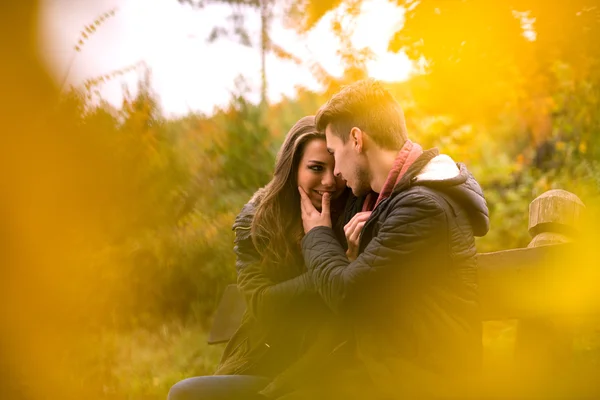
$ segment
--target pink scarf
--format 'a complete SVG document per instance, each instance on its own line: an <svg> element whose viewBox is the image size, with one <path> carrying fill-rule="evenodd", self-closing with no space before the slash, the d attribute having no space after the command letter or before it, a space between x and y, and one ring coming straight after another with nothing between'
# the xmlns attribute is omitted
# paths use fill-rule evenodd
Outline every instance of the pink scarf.
<svg viewBox="0 0 600 400"><path fill-rule="evenodd" d="M368 194L363 205L362 211L371 211L384 199L390 196L395 186L402 178L408 169L423 152L422 148L420 145L407 140L398 154L390 171L379 196L375 198L376 193L372 192Z"/></svg>

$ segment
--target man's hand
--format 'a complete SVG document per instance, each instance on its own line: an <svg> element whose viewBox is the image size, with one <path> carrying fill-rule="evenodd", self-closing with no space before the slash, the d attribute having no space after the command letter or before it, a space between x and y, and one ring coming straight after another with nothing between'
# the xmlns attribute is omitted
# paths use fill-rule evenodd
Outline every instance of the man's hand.
<svg viewBox="0 0 600 400"><path fill-rule="evenodd" d="M356 259L358 255L360 233L366 222L371 214L371 210L366 212L360 212L354 215L352 219L344 226L344 231L348 245L348 249L346 253L349 260L352 261Z"/></svg>
<svg viewBox="0 0 600 400"><path fill-rule="evenodd" d="M330 206L330 193L324 193L322 197L322 211L320 212L315 208L305 191L300 187L298 187L301 198L301 214L303 222L304 232L307 233L316 226L324 226L331 227Z"/></svg>

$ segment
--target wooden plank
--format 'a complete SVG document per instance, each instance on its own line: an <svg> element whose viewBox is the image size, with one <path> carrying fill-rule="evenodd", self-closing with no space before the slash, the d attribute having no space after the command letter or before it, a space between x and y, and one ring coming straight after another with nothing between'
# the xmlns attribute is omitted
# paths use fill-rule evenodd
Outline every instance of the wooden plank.
<svg viewBox="0 0 600 400"><path fill-rule="evenodd" d="M215 344L228 342L239 326L246 308L245 301L242 295L235 284L231 284L226 287L218 307L215 313L213 323L210 330L208 340L208 344Z"/></svg>
<svg viewBox="0 0 600 400"><path fill-rule="evenodd" d="M593 254L583 254L582 249L573 244L559 244L538 247L509 250L490 253L481 253L477 255L479 271L480 293L483 320L537 318L546 316L600 313L600 296L596 294L600 284L600 271L595 265L600 258L596 249L591 249ZM235 284L227 286L216 312L209 336L208 344L222 343L228 341L240 324L245 308L245 301Z"/></svg>
<svg viewBox="0 0 600 400"><path fill-rule="evenodd" d="M535 318L550 316L596 313L600 311L600 298L597 294L597 289L600 285L600 277L597 266L598 250L586 248L570 243L478 254L480 293L483 320Z"/></svg>

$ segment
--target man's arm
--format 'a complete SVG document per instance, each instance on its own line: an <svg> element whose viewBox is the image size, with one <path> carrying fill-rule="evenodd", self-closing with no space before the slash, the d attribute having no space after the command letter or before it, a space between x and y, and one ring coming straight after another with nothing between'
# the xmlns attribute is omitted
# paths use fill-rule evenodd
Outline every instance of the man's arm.
<svg viewBox="0 0 600 400"><path fill-rule="evenodd" d="M307 233L302 242L303 255L308 269L313 272L313 277L318 292L332 310L341 311L346 303L356 296L369 280L414 263L416 258L423 257L431 243L441 239L447 228L447 224L443 209L434 198L426 194L418 193L406 196L389 207L393 207L380 229L377 236L372 239L364 251L353 262L349 261L343 249L337 242L330 228L317 224Z"/></svg>

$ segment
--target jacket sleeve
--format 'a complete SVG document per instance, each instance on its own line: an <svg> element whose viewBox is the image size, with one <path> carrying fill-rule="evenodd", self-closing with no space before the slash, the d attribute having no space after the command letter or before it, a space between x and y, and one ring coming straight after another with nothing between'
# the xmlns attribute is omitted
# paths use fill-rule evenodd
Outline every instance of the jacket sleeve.
<svg viewBox="0 0 600 400"><path fill-rule="evenodd" d="M318 292L332 310L338 312L342 311L345 307L370 280L383 276L388 272L394 272L395 276L403 267L414 264L417 259L425 254L429 245L439 238L440 232L444 232L447 225L444 209L430 195L418 193L407 196L390 205L391 209L381 226L378 233L369 243L363 252L352 263L348 260L343 249L337 242L331 227L315 227L302 240L302 250L308 270L313 272L313 278Z"/></svg>
<svg viewBox="0 0 600 400"><path fill-rule="evenodd" d="M317 296L310 272L306 272L294 278L281 282L275 282L265 273L260 256L253 243L250 233L249 227L236 227L235 232L234 251L236 255L237 281L238 287L245 298L248 310L255 319L264 320L274 318L288 311L291 304L308 295Z"/></svg>

